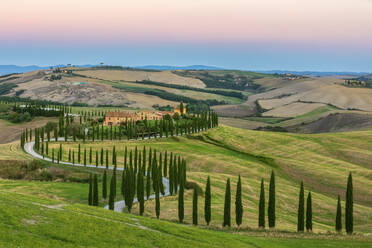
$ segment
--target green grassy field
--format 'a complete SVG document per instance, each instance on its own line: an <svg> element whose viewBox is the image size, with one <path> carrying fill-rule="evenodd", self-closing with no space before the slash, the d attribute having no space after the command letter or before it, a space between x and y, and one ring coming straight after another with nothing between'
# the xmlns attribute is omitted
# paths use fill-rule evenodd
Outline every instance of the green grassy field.
<svg viewBox="0 0 372 248"><path fill-rule="evenodd" d="M205 100L209 99L221 101L224 101L230 104L238 104L243 102L244 100L233 97L224 96L216 94L202 92L184 89L177 89L160 86L141 84L133 82L116 82L101 80L102 83L108 84L114 86L118 86L122 89L132 92L139 93L143 93L150 89L154 89L163 90L177 95L184 96L199 100Z"/></svg>
<svg viewBox="0 0 372 248"><path fill-rule="evenodd" d="M334 224L337 194L344 198L347 174L353 172L355 205L354 209L355 231L362 233L370 233L372 229L372 200L371 157L372 131L310 135L252 131L226 127L220 127L200 134L196 134L186 137L177 137L159 140L120 142L106 141L102 143L87 143L83 146L90 147L94 150L103 147L111 150L114 143L118 152L118 162L121 167L124 145L133 150L136 145L141 149L145 145L159 151L167 151L179 154L188 161L188 180L195 182L204 188L207 176L211 175L212 185L212 226L219 229L222 223L224 191L226 179L232 178L232 195L234 195L238 173L243 177L243 191L244 217L242 229L246 230L257 227L257 220L259 189L260 178L265 178L266 193L268 193L268 183L271 170L275 170L276 176L277 200L277 229L287 231L296 231L298 194L300 181L304 181L306 194L312 190L313 200L314 232L326 232L334 230ZM176 221L177 197L173 196L161 199L161 219ZM185 198L185 223L191 223L191 211L192 191L186 191ZM153 208L154 204L146 204L146 216L153 217L155 212ZM77 149L77 144L68 142L63 145L65 152L69 148ZM203 197L200 197L199 212L203 213ZM199 222L204 225L203 217L200 213ZM58 144L49 144L57 148Z"/></svg>
<svg viewBox="0 0 372 248"><path fill-rule="evenodd" d="M369 247L369 240L359 236L350 237L329 235L295 234L289 236L284 233L274 233L270 235L260 235L256 237L244 235L240 235L236 231L232 232L218 231L167 222L150 218L141 217L134 215L109 211L104 209L47 197L40 195L31 195L26 192L18 192L10 191L8 187L3 187L4 184L10 184L14 182L1 180L0 201L0 247L7 247L297 247L341 247ZM26 182L24 188L29 186Z"/></svg>

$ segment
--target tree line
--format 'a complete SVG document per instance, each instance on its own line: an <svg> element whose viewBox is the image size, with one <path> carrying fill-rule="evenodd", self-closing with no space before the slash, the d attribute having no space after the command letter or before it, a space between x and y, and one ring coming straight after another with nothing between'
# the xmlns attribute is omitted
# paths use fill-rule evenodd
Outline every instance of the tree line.
<svg viewBox="0 0 372 248"><path fill-rule="evenodd" d="M215 94L225 96L238 98L244 100L247 98L240 92L236 91L233 91L219 90L200 88L192 87L184 85L170 84L158 82L147 80L144 80L140 81L136 81L136 83L142 84L153 85L171 88L186 90L189 90L201 92Z"/></svg>
<svg viewBox="0 0 372 248"><path fill-rule="evenodd" d="M89 141L109 140L140 139L148 139L162 137L169 137L196 133L202 131L218 126L218 117L216 113L212 112L205 112L203 113L176 120L170 117L159 120L151 121L152 122L146 120L139 122L127 121L118 127L116 126L112 126L106 127L93 122L93 125L81 122L83 119L80 115L80 123L75 125L73 117L68 115L64 116L60 115L58 124L52 127L40 127L33 130L26 128L21 136L21 144L23 148L25 143L32 140L32 135L34 132L35 142L35 148L38 152L43 141L51 142L53 136L55 141L58 141L58 137L64 137L64 141L72 140L75 141L80 140L84 142Z"/></svg>

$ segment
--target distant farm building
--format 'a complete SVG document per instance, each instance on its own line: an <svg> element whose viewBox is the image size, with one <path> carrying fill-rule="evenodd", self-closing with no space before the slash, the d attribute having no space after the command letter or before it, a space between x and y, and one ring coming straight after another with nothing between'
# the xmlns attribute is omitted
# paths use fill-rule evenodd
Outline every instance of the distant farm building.
<svg viewBox="0 0 372 248"><path fill-rule="evenodd" d="M172 116L177 112L165 111L152 112L148 111L142 111L140 112L131 113L129 112L109 112L105 115L104 124L106 126L118 126L122 123L124 123L132 121L155 120L160 120L164 118L164 116L168 115Z"/></svg>

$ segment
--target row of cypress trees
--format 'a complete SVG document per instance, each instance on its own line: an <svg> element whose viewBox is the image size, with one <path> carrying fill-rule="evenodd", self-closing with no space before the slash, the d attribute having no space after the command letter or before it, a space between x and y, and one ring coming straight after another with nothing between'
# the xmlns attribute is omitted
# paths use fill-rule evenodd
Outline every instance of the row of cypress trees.
<svg viewBox="0 0 372 248"><path fill-rule="evenodd" d="M72 138L75 142L79 136L84 142L89 138L93 141L98 140L111 139L109 140L117 139L121 140L123 132L123 129L128 139L134 139L145 138L145 134L148 138L155 137L153 138L195 133L218 126L218 117L216 113L212 112L204 112L204 113L193 116L189 119L184 119L181 126L177 120L175 125L172 119L163 119L159 121L155 121L155 124L152 128L146 121L144 127L140 127L134 122L129 122L125 123L124 127L112 127L106 128L102 125L100 129L98 125L91 126L88 130L88 134L86 135L84 130L84 126L80 125L78 131L76 128L72 128ZM61 115L59 119L58 125L53 128L55 141L57 141L59 137L64 137L66 142L70 137L69 128L73 121L73 117L68 115L65 116ZM48 126L39 128L35 128L34 132L35 136L35 149L39 151L40 143L45 141L45 132L47 136L46 141L51 142L51 136L50 132L53 130ZM24 146L25 142L32 140L32 129L25 129L22 133L20 140L22 147Z"/></svg>
<svg viewBox="0 0 372 248"><path fill-rule="evenodd" d="M155 192L156 208L156 214L159 219L160 213L160 194L165 195L165 189L162 178L168 175L170 186L173 190L170 190L169 194L174 194L180 186L179 185L186 180L186 161L178 156L174 156L171 152L169 163L167 159L167 152L162 153L158 153L149 149L148 160L146 160L147 154L146 146L141 153L136 147L133 153L132 151L128 152L127 148L125 148L124 157L124 169L121 178L121 193L125 202L128 212L131 212L135 197L137 194L137 199L140 204L139 214L142 215L144 211L144 200L149 198L152 191ZM114 203L116 196L116 166L114 166L113 173L110 184L109 209L114 209ZM103 199L107 193L107 173L105 169L103 177Z"/></svg>

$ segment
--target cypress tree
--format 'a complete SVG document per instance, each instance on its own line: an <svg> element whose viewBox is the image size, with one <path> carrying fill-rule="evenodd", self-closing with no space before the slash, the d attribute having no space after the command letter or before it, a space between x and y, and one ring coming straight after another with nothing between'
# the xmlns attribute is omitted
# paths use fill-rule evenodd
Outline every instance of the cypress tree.
<svg viewBox="0 0 372 248"><path fill-rule="evenodd" d="M194 187L193 198L193 210L192 214L193 218L193 225L198 225L198 196L197 192L196 187Z"/></svg>
<svg viewBox="0 0 372 248"><path fill-rule="evenodd" d="M205 199L204 214L205 220L207 224L208 226L211 220L211 192L210 181L210 177L208 176L206 185L205 194Z"/></svg>
<svg viewBox="0 0 372 248"><path fill-rule="evenodd" d="M156 180L154 181L155 187L155 197L156 206L155 208L156 212L156 216L159 220L160 212L160 199L159 194L160 194L159 190L160 192L160 187L158 177L158 173L157 171L159 170L156 170L156 174L155 176Z"/></svg>
<svg viewBox="0 0 372 248"><path fill-rule="evenodd" d="M298 220L297 231L299 232L303 232L304 230L304 188L303 183L301 180L301 184L299 196L298 213Z"/></svg>
<svg viewBox="0 0 372 248"><path fill-rule="evenodd" d="M338 195L338 199L337 206L336 215L335 228L337 232L341 232L342 228L342 222L341 217L342 219L341 206L340 195Z"/></svg>
<svg viewBox="0 0 372 248"><path fill-rule="evenodd" d="M68 161L69 162L71 162L71 150L69 148ZM46 144L48 144L47 142Z"/></svg>
<svg viewBox="0 0 372 248"><path fill-rule="evenodd" d="M115 175L113 174L112 178L111 176L110 186L109 203L109 208L110 210L114 210L115 193Z"/></svg>
<svg viewBox="0 0 372 248"><path fill-rule="evenodd" d="M102 190L102 195L105 200L107 197L107 170L105 170L103 175Z"/></svg>
<svg viewBox="0 0 372 248"><path fill-rule="evenodd" d="M151 192L151 179L150 174L148 171L146 174L146 199L148 200L150 196Z"/></svg>
<svg viewBox="0 0 372 248"><path fill-rule="evenodd" d="M258 224L259 228L265 228L265 199L264 184L264 180L262 177L261 184L260 192L259 205L259 213Z"/></svg>
<svg viewBox="0 0 372 248"><path fill-rule="evenodd" d="M100 159L100 165L103 166L104 162L104 153L103 148L101 148Z"/></svg>
<svg viewBox="0 0 372 248"><path fill-rule="evenodd" d="M106 149L106 155L105 159L106 165L106 169L108 169L108 163L109 165L108 160L108 149Z"/></svg>
<svg viewBox="0 0 372 248"><path fill-rule="evenodd" d="M95 155L96 153L95 160L96 167L98 167L98 159L99 161L98 156L98 150L97 152L96 150Z"/></svg>
<svg viewBox="0 0 372 248"><path fill-rule="evenodd" d="M174 192L173 188L174 184L173 179L173 171L172 160L171 158L169 165L169 190L170 195L173 195L173 190Z"/></svg>
<svg viewBox="0 0 372 248"><path fill-rule="evenodd" d="M142 171L143 169L142 167L139 172L138 174L137 172L137 178L138 176L137 183L137 197L139 204L139 213L142 217L144 210L144 180Z"/></svg>
<svg viewBox="0 0 372 248"><path fill-rule="evenodd" d="M243 209L242 201L241 190L241 178L239 174L236 193L235 206L236 219L236 223L239 227L242 223Z"/></svg>
<svg viewBox="0 0 372 248"><path fill-rule="evenodd" d="M307 200L306 217L306 230L311 232L312 230L312 203L311 192L309 192L308 195Z"/></svg>
<svg viewBox="0 0 372 248"><path fill-rule="evenodd" d="M269 228L274 228L275 226L275 217L276 219L275 212L275 176L274 171L272 171L270 180L269 191L268 210L268 222Z"/></svg>
<svg viewBox="0 0 372 248"><path fill-rule="evenodd" d="M75 164L75 153L73 149L72 154L72 163Z"/></svg>
<svg viewBox="0 0 372 248"><path fill-rule="evenodd" d="M230 179L227 179L226 187L225 191L225 195L224 212L224 216L223 227L227 226L230 227L231 225L231 194L230 183Z"/></svg>
<svg viewBox="0 0 372 248"><path fill-rule="evenodd" d="M86 154L87 156L86 152L86 148L84 148L84 166L86 166L87 162L87 157Z"/></svg>
<svg viewBox="0 0 372 248"><path fill-rule="evenodd" d="M90 174L89 177L89 191L88 200L88 204L91 205L93 204L93 191L92 193L93 189L92 174Z"/></svg>
<svg viewBox="0 0 372 248"><path fill-rule="evenodd" d="M353 232L353 190L352 175L350 171L348 178L346 195L345 212L345 227L347 234L352 234Z"/></svg>
<svg viewBox="0 0 372 248"><path fill-rule="evenodd" d="M98 206L98 183L97 174L94 175L93 188L93 198L92 205L94 206Z"/></svg>
<svg viewBox="0 0 372 248"><path fill-rule="evenodd" d="M92 147L90 147L89 152L89 164L92 164ZM96 159L97 161L97 157L96 155Z"/></svg>
<svg viewBox="0 0 372 248"><path fill-rule="evenodd" d="M166 177L167 177L168 167L167 169L168 165L168 155L166 150L165 153L163 167L163 176Z"/></svg>
<svg viewBox="0 0 372 248"><path fill-rule="evenodd" d="M184 218L184 183L182 182L181 181L180 186L178 200L178 212L179 222L182 223Z"/></svg>
<svg viewBox="0 0 372 248"><path fill-rule="evenodd" d="M78 147L78 162L80 165L81 159L81 146L79 142Z"/></svg>

